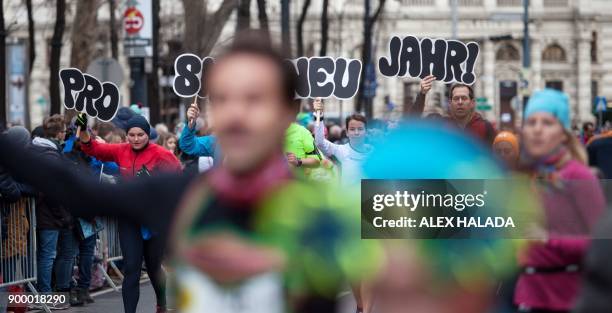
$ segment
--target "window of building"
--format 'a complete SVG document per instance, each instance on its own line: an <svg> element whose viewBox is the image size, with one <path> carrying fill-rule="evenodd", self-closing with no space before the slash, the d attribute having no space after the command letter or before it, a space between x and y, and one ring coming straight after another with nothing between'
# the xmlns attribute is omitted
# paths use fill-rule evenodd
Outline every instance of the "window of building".
<svg viewBox="0 0 612 313"><path fill-rule="evenodd" d="M565 62L566 60L566 54L564 49L558 44L555 43L550 45L543 51L542 56L542 60L545 62Z"/></svg>
<svg viewBox="0 0 612 313"><path fill-rule="evenodd" d="M523 0L497 0L497 6L502 7L517 7L522 6L522 4Z"/></svg>
<svg viewBox="0 0 612 313"><path fill-rule="evenodd" d="M597 56L598 52L597 54L598 47L597 42L598 37L597 36L597 32L593 31L592 33L591 48L591 61L594 63L596 63L598 59Z"/></svg>
<svg viewBox="0 0 612 313"><path fill-rule="evenodd" d="M458 6L465 7L470 7L483 6L483 0L456 0L458 5ZM452 6L453 4L453 0L448 0L449 2L449 6Z"/></svg>
<svg viewBox="0 0 612 313"><path fill-rule="evenodd" d="M549 81L546 81L545 86L547 88L549 88L554 89L559 91L563 91L563 82L559 80L553 80Z"/></svg>
<svg viewBox="0 0 612 313"><path fill-rule="evenodd" d="M420 84L417 82L404 82L403 87L403 102L404 110L406 110L414 105L414 101L420 89Z"/></svg>
<svg viewBox="0 0 612 313"><path fill-rule="evenodd" d="M496 55L496 60L499 61L519 61L520 59L520 54L517 48L511 44L509 43L505 43L497 50Z"/></svg>
<svg viewBox="0 0 612 313"><path fill-rule="evenodd" d="M410 6L434 6L435 4L435 0L404 0L401 2L405 5Z"/></svg>

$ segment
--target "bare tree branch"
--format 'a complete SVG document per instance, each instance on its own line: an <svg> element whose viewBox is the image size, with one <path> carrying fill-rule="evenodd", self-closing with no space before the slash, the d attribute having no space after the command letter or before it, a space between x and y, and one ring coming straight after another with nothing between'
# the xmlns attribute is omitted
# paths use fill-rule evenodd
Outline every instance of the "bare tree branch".
<svg viewBox="0 0 612 313"><path fill-rule="evenodd" d="M27 15L28 23L28 38L29 60L29 67L28 72L31 74L36 56L35 37L35 26L33 17L33 13L32 0L26 0Z"/></svg>
<svg viewBox="0 0 612 313"><path fill-rule="evenodd" d="M186 51L196 54L200 56L205 56L209 54L216 43L226 22L233 11L238 5L238 0L224 0L218 9L210 15L207 11L207 2L200 0L183 0L185 23L185 28L184 47Z"/></svg>
<svg viewBox="0 0 612 313"><path fill-rule="evenodd" d="M66 0L56 0L56 18L53 36L51 40L50 71L49 81L50 81L49 89L51 103L50 110L50 114L59 114L61 110L60 98L59 81L58 77L59 73L61 51L63 34L64 34L65 26Z"/></svg>
<svg viewBox="0 0 612 313"><path fill-rule="evenodd" d="M236 32L240 32L242 30L250 28L250 12L251 0L239 0L239 4L237 10L237 17Z"/></svg>
<svg viewBox="0 0 612 313"><path fill-rule="evenodd" d="M6 96L6 45L6 33L4 17L4 1L0 0L0 67L2 70L0 73L0 97L1 101L0 110L0 126L5 126L7 119L7 115L5 102Z"/></svg>
<svg viewBox="0 0 612 313"><path fill-rule="evenodd" d="M266 10L266 0L257 0L258 10L258 21L259 19L260 28L266 35L269 39L269 25L268 18Z"/></svg>
<svg viewBox="0 0 612 313"><path fill-rule="evenodd" d="M76 5L76 12L72 24L72 28L71 41L72 41L70 62L71 66L79 69L83 71L87 68L95 52L95 44L98 38L97 29L97 10L99 0L89 0L87 1L78 1Z"/></svg>
<svg viewBox="0 0 612 313"><path fill-rule="evenodd" d="M113 59L117 60L119 55L118 48L118 36L117 32L116 11L116 5L115 0L108 0L109 8L109 14L110 18L109 23L110 41L111 51L111 55Z"/></svg>
<svg viewBox="0 0 612 313"><path fill-rule="evenodd" d="M329 24L328 12L329 0L323 0L323 4L321 22L321 44L319 56L325 56L327 53L328 36Z"/></svg>
<svg viewBox="0 0 612 313"><path fill-rule="evenodd" d="M298 20L296 24L296 30L297 52L297 56L303 56L304 51L303 32L303 27L307 14L311 1L312 0L305 0L302 7L301 13Z"/></svg>

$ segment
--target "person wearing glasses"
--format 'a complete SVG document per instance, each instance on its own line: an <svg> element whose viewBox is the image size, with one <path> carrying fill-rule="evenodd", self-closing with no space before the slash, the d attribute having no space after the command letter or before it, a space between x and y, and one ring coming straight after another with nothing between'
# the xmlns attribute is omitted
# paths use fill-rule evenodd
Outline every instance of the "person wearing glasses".
<svg viewBox="0 0 612 313"><path fill-rule="evenodd" d="M450 96L447 115L444 119L454 125L467 131L486 145L490 147L493 143L494 139L496 135L496 131L492 124L481 115L475 111L476 103L473 88L468 85L457 83L452 86L449 92ZM415 101L414 105L408 108L406 114L413 116L419 116L424 112L426 94L430 91L433 83L437 79L432 75L423 78L420 85L421 90Z"/></svg>

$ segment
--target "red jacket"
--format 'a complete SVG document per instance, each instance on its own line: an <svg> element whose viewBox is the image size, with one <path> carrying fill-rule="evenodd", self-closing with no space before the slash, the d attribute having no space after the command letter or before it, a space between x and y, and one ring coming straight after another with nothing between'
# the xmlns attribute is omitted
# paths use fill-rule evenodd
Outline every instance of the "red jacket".
<svg viewBox="0 0 612 313"><path fill-rule="evenodd" d="M179 172L181 168L179 161L172 153L159 145L150 143L143 149L139 151L134 151L128 143L112 144L100 143L93 139L86 144L82 144L81 148L83 152L105 162L114 162L118 164L122 177L127 178L132 178L144 165L150 173L162 172Z"/></svg>
<svg viewBox="0 0 612 313"><path fill-rule="evenodd" d="M470 121L466 124L465 129L467 131L475 137L477 138L488 147L492 146L494 139L496 135L496 131L492 124L486 120L478 113L474 112L471 117ZM448 121L454 122L451 117Z"/></svg>

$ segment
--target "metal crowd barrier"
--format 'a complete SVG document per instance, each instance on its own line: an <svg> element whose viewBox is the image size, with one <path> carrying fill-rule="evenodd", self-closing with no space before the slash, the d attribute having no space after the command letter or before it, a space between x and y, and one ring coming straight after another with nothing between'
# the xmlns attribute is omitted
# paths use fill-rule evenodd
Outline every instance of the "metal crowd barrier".
<svg viewBox="0 0 612 313"><path fill-rule="evenodd" d="M32 293L38 294L35 285L37 277L37 259L35 198L23 198L18 201L10 204L0 199L0 279L0 288L25 284ZM107 263L120 279L125 278L114 262L123 259L119 241L118 222L112 218L104 217L100 219L105 227L98 235L97 249L102 252L103 262L96 265L103 274L107 283L116 291L119 290L102 264ZM51 312L47 306L42 307L47 312Z"/></svg>
<svg viewBox="0 0 612 313"><path fill-rule="evenodd" d="M112 269L119 278L124 279L123 275L114 262L123 259L119 241L118 223L116 219L107 217L102 217L101 220L104 228L98 235L100 244L99 248L103 256L103 263L108 263ZM98 263L97 265L104 275L107 282L115 291L119 291L117 286L108 274L102 263Z"/></svg>
<svg viewBox="0 0 612 313"><path fill-rule="evenodd" d="M8 203L0 200L0 208L1 212L0 225L0 268L2 277L1 288L17 285L25 284L33 294L38 294L33 282L37 279L36 229L35 198L23 198L14 203ZM51 312L47 306L42 307L47 312Z"/></svg>

